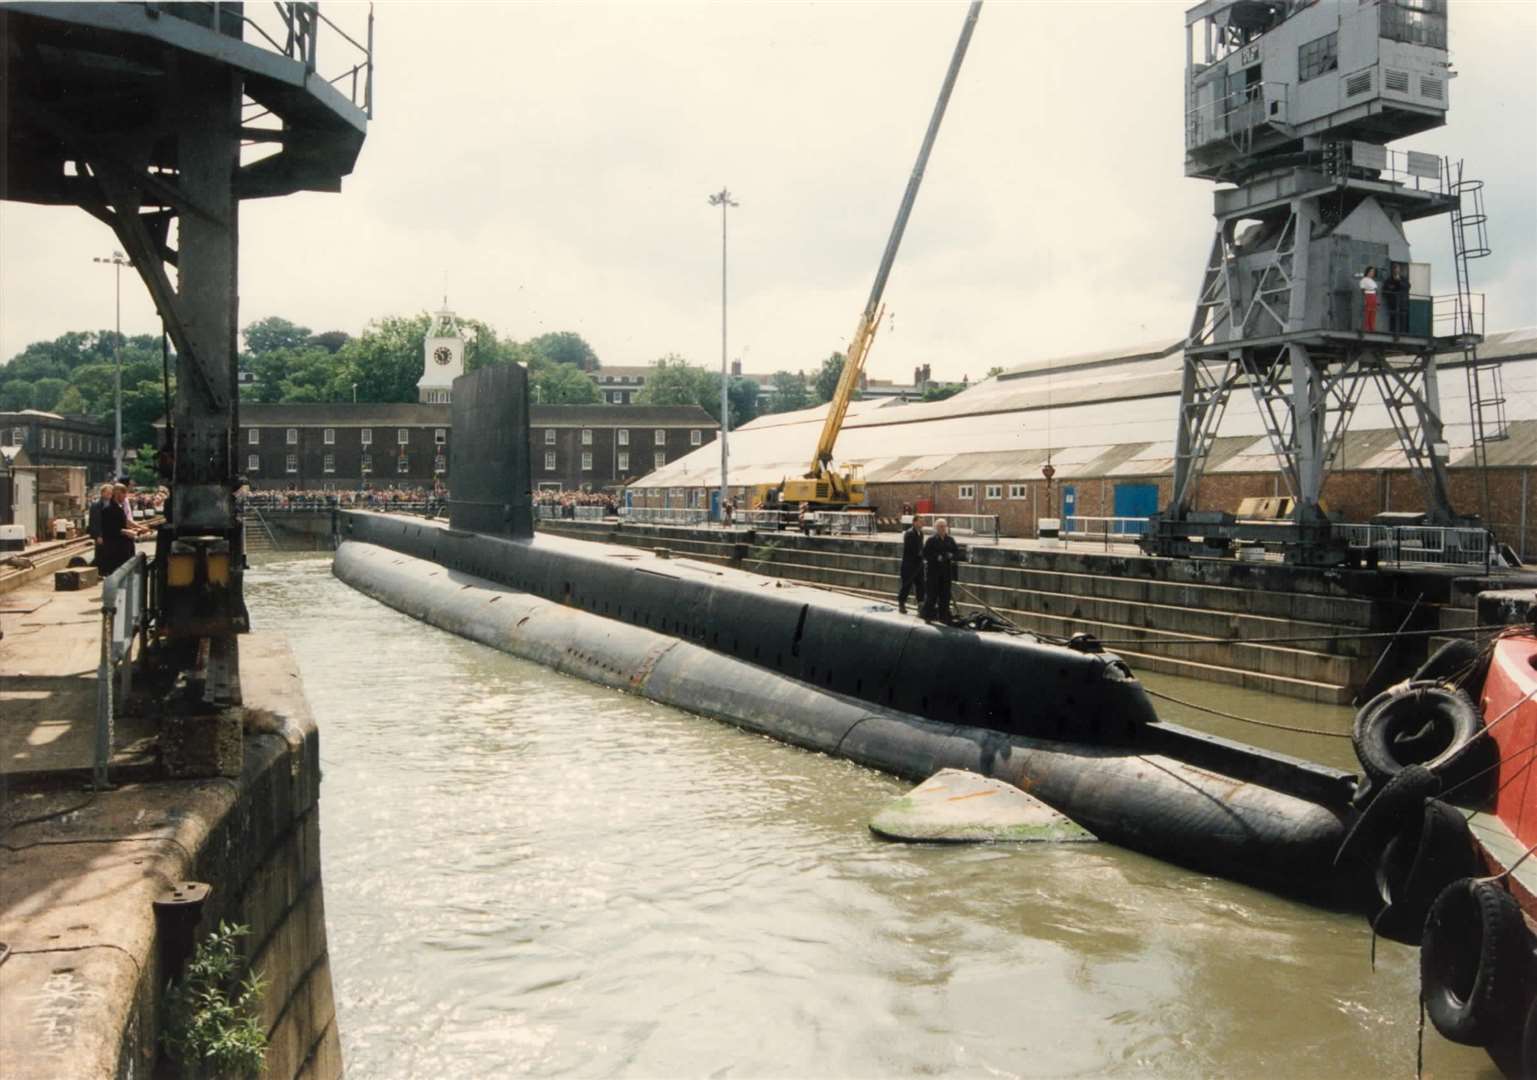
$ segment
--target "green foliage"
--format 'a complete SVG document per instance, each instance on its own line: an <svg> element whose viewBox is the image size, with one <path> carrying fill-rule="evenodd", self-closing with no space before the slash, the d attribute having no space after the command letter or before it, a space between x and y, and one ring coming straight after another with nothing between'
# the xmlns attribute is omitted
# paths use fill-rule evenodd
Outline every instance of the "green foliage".
<svg viewBox="0 0 1537 1080"><path fill-rule="evenodd" d="M297 325L276 315L250 323L242 332L248 353L258 355L284 349L295 349L307 344L312 332L309 328Z"/></svg>
<svg viewBox="0 0 1537 1080"><path fill-rule="evenodd" d="M781 370L773 375L772 380L775 392L772 411L777 413L797 410L807 407L811 402L806 378L803 372L792 372Z"/></svg>
<svg viewBox="0 0 1537 1080"><path fill-rule="evenodd" d="M0 410L23 410L32 408L34 383L25 380L13 378L0 385Z"/></svg>
<svg viewBox="0 0 1537 1080"><path fill-rule="evenodd" d="M1002 374L1005 369L1001 366L993 366L988 369L985 375L986 378L992 378L1001 374Z"/></svg>
<svg viewBox="0 0 1537 1080"><path fill-rule="evenodd" d="M699 405L716 421L720 421L721 374L690 364L678 354L669 354L659 360L646 377L646 385L635 398L636 405ZM758 415L758 384L752 380L733 378L728 382L727 395L731 428L739 427Z"/></svg>
<svg viewBox="0 0 1537 1080"><path fill-rule="evenodd" d="M599 403L601 399L599 392L591 379L579 368L569 364L544 365L537 373L531 370L531 383L535 401L541 404L584 404Z"/></svg>
<svg viewBox="0 0 1537 1080"><path fill-rule="evenodd" d="M157 452L156 447L150 444L145 444L139 447L136 458L129 460L125 450L124 470L137 488L151 490L160 485L162 481L155 467Z"/></svg>
<svg viewBox="0 0 1537 1080"><path fill-rule="evenodd" d="M813 386L818 404L830 401L834 395L846 363L846 356L841 352L834 352L823 361L813 379Z"/></svg>
<svg viewBox="0 0 1537 1080"><path fill-rule="evenodd" d="M967 388L965 384L951 383L931 383L925 391L922 400L929 402L944 400Z"/></svg>
<svg viewBox="0 0 1537 1080"><path fill-rule="evenodd" d="M43 377L32 383L32 407L40 410L51 411L55 409L59 400L69 385L67 379L56 377Z"/></svg>
<svg viewBox="0 0 1537 1080"><path fill-rule="evenodd" d="M323 349L328 353L335 354L350 340L350 335L342 331L334 330L316 334L309 338L306 344Z"/></svg>
<svg viewBox="0 0 1537 1080"><path fill-rule="evenodd" d="M598 367L598 358L588 343L578 334L568 331L562 331L543 334L528 341L526 345L536 355L548 363L574 365L583 371L590 371Z"/></svg>
<svg viewBox="0 0 1537 1080"><path fill-rule="evenodd" d="M267 1039L261 1021L261 1003L265 990L264 980L253 970L240 977L244 964L236 948L237 939L250 933L246 926L221 923L198 946L175 985L166 994L166 1018L161 1037L166 1050L188 1075L219 1077L249 1077L263 1072Z"/></svg>

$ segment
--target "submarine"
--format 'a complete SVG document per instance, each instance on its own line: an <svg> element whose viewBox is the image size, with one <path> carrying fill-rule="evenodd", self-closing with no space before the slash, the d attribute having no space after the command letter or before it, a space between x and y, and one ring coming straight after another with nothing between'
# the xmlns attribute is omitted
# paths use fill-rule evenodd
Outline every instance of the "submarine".
<svg viewBox="0 0 1537 1080"><path fill-rule="evenodd" d="M1333 863L1352 816L1355 775L1164 722L1129 666L1113 653L1046 642L1027 633L984 632L916 621L862 598L629 547L533 533L525 369L497 364L454 380L449 521L364 510L336 510L333 573L346 584L414 618L569 674L906 778L922 780L943 768L959 768L1007 780L1112 843L1197 870L1289 893L1338 902L1357 888ZM580 747L580 718L573 718L573 747Z"/></svg>

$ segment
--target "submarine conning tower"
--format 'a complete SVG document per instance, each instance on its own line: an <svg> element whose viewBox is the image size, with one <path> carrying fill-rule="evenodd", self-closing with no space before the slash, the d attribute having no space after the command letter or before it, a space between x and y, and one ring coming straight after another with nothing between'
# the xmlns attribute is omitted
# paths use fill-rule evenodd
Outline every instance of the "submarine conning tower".
<svg viewBox="0 0 1537 1080"><path fill-rule="evenodd" d="M1365 383L1374 383L1388 409L1408 465L1423 485L1428 524L1473 524L1452 507L1445 467L1447 452L1438 386L1438 357L1457 352L1468 380L1473 447L1480 463L1485 445L1506 435L1498 366L1477 361L1483 326L1483 297L1470 291L1468 261L1489 253L1480 181L1464 179L1461 161L1387 145L1445 124L1450 82L1446 0L1208 0L1186 12L1185 173L1218 184L1214 197L1215 229L1186 343L1171 499L1152 523L1142 546L1151 554L1191 556L1241 540L1282 541L1289 561L1326 566L1346 560L1346 538L1320 505L1323 485ZM1289 522L1247 526L1228 515L1195 511L1196 490L1232 393L1250 392L1296 506ZM1444 214L1451 220L1453 266L1437 268L1413 258L1405 225ZM1384 288L1395 271L1408 288L1388 297ZM1374 299L1362 271L1376 266Z"/></svg>

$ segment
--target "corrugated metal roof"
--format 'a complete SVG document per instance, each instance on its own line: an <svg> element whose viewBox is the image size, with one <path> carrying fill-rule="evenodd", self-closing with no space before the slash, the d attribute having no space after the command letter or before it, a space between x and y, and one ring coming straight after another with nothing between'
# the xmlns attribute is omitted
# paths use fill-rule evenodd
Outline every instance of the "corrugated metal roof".
<svg viewBox="0 0 1537 1080"><path fill-rule="evenodd" d="M1174 428L1183 358L1178 349L1096 353L1059 368L1032 363L1019 366L1013 379L989 379L943 402L905 404L887 400L853 402L837 446L839 463L864 463L868 479L886 482L1033 478L1050 447L1053 462L1062 476L1134 476L1166 473L1172 469ZM769 483L804 472L826 412L826 405L757 419L731 435L731 483ZM1504 391L1512 438L1489 446L1490 464L1513 466L1537 464L1532 427L1537 421L1537 328L1492 333L1478 351L1481 358L1503 360ZM1216 472L1270 471L1275 463L1253 396L1241 387L1232 397L1207 468ZM1403 459L1386 410L1373 387L1365 387L1336 468L1403 468ZM1445 432L1454 466L1468 462L1470 438L1466 385L1459 357L1442 359L1440 389ZM675 477L697 468L686 457L641 480L637 486L685 486ZM718 481L718 451L697 451L688 457L710 455L697 471Z"/></svg>

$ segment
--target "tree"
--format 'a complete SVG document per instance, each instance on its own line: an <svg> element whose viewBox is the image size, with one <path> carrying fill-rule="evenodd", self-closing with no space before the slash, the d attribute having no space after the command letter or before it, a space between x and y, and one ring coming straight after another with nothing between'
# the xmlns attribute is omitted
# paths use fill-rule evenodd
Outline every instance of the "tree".
<svg viewBox="0 0 1537 1080"><path fill-rule="evenodd" d="M333 330L312 335L305 344L324 349L327 353L336 354L351 338L347 333L337 330Z"/></svg>
<svg viewBox="0 0 1537 1080"><path fill-rule="evenodd" d="M814 378L813 383L817 403L830 401L834 395L846 363L846 356L841 352L833 352L823 361Z"/></svg>
<svg viewBox="0 0 1537 1080"><path fill-rule="evenodd" d="M81 415L85 413L86 407L84 399L77 387L69 386L63 392L55 404L54 411L64 415Z"/></svg>
<svg viewBox="0 0 1537 1080"><path fill-rule="evenodd" d="M33 384L26 380L13 378L0 385L0 408L9 411L25 410L32 407Z"/></svg>
<svg viewBox="0 0 1537 1080"><path fill-rule="evenodd" d="M1001 366L993 366L988 369L984 378L993 378L1003 373L1005 369Z"/></svg>
<svg viewBox="0 0 1537 1080"><path fill-rule="evenodd" d="M33 407L45 411L51 411L55 409L59 400L69 385L66 379L53 377L40 378L33 384L32 397Z"/></svg>
<svg viewBox="0 0 1537 1080"><path fill-rule="evenodd" d="M775 393L772 412L786 412L804 408L810 403L805 375L801 372L792 373L782 370L773 374L773 384Z"/></svg>
<svg viewBox="0 0 1537 1080"><path fill-rule="evenodd" d="M584 404L597 403L601 400L597 388L589 377L576 366L562 363L548 366L532 379L532 390L536 393L535 400L542 404Z"/></svg>
<svg viewBox="0 0 1537 1080"><path fill-rule="evenodd" d="M526 344L534 353L551 363L574 365L583 371L591 371L599 366L598 358L590 346L579 334L569 331L561 331L544 334L530 340Z"/></svg>
<svg viewBox="0 0 1537 1080"><path fill-rule="evenodd" d="M423 313L411 317L389 316L371 321L362 334L348 342L336 355L346 372L339 380L348 384L357 383L358 400L374 402L408 402L417 400L416 386L422 371L424 342L432 317Z"/></svg>
<svg viewBox="0 0 1537 1080"><path fill-rule="evenodd" d="M242 332L249 353L258 355L280 349L289 349L303 346L311 336L311 330L280 317L273 316L250 323Z"/></svg>
<svg viewBox="0 0 1537 1080"><path fill-rule="evenodd" d="M953 396L966 388L966 384L950 383L931 383L925 391L922 400L928 402L941 401Z"/></svg>
<svg viewBox="0 0 1537 1080"><path fill-rule="evenodd" d="M753 380L736 377L730 380L727 391L731 415L731 426L736 429L759 416L759 385Z"/></svg>
<svg viewBox="0 0 1537 1080"><path fill-rule="evenodd" d="M702 369L689 364L684 358L675 354L668 354L657 361L652 373L647 376L645 388L636 396L636 403L642 405L675 406L699 404L707 392L707 373Z"/></svg>

